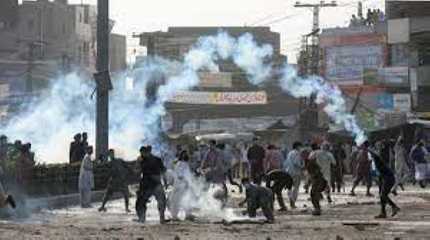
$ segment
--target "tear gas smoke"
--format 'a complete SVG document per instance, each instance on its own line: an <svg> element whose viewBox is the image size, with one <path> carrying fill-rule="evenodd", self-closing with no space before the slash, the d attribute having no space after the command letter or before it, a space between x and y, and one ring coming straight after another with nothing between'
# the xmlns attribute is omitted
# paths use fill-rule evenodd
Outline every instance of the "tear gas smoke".
<svg viewBox="0 0 430 240"><path fill-rule="evenodd" d="M268 45L259 46L250 34L245 34L236 39L221 31L217 36L201 37L185 56L182 62L166 60L158 57L149 57L133 69L114 80L114 89L110 96L110 121L109 126L110 146L116 149L119 155L127 159L133 159L137 154L137 150L142 143L152 144L155 149L168 151L160 137L161 129L160 118L166 114L165 103L179 92L191 89L199 84L198 71L218 72L217 61L230 59L248 75L248 79L252 84L259 85L275 73L273 66L268 62L273 53L272 47ZM94 88L94 83L75 74L71 74L55 80L47 93L29 105L26 111L22 112L12 119L1 131L13 139L20 139L31 142L37 154L39 162L53 163L64 162L68 160L69 143L74 133L86 131L91 137L95 127L95 102L88 97ZM281 88L295 97L308 97L316 93L316 103L325 105L323 110L337 123L341 124L356 137L358 143L362 142L366 137L358 125L354 116L347 113L340 89L324 81L320 77L298 78L292 66L286 65L281 69ZM205 191L201 181L190 180L192 191L184 195L187 203L191 202L192 193L199 195L194 206L184 205L188 207L195 207L212 216L226 216L226 211L220 211L221 207L210 191ZM90 143L94 142L90 137Z"/></svg>
<svg viewBox="0 0 430 240"><path fill-rule="evenodd" d="M297 76L296 70L289 65L285 65L281 70L282 76L280 79L280 84L283 90L295 97L309 97L315 94L315 103L324 105L323 111L337 124L340 124L355 137L355 140L358 145L362 144L367 138L363 130L360 128L354 115L349 113L346 108L346 103L341 91L337 86L324 81L321 77L315 76L310 76L306 78L301 78Z"/></svg>
<svg viewBox="0 0 430 240"><path fill-rule="evenodd" d="M114 80L114 89L111 93L110 100L110 144L123 158L130 159L135 157L138 147L144 142L155 145L155 149L166 148L159 139L161 130L160 118L166 113L164 105L170 99L179 91L188 90L198 85L198 71L218 72L217 60L230 58L247 73L252 83L258 84L268 77L271 71L270 66L263 64L272 55L272 49L270 45L258 46L250 34L246 34L236 39L221 31L217 36L202 37L184 57L183 62L171 61L156 57L150 57L129 72L122 75ZM68 158L68 148L74 134L83 131L94 133L95 112L94 101L88 97L95 86L91 80L80 77L76 74L70 74L54 80L49 91L28 106L27 110L17 115L1 130L12 139L21 139L32 143L33 149L37 152L38 162L53 163L66 162ZM130 76L134 81L130 90ZM89 133L91 144L95 142Z"/></svg>

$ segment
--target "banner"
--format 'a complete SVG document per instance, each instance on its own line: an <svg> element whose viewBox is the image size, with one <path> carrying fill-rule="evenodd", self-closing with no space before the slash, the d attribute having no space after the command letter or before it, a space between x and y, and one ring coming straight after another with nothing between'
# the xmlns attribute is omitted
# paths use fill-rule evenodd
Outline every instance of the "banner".
<svg viewBox="0 0 430 240"><path fill-rule="evenodd" d="M411 105L412 105L411 101L411 97L410 94L393 94L393 96L394 110L400 112L409 112L411 109Z"/></svg>
<svg viewBox="0 0 430 240"><path fill-rule="evenodd" d="M167 102L173 103L196 104L202 104L225 105L262 105L267 104L267 95L265 91L249 92L214 92L192 91L184 91L179 93Z"/></svg>
<svg viewBox="0 0 430 240"><path fill-rule="evenodd" d="M338 84L363 84L363 75L364 69L376 69L383 66L384 57L383 56L383 49L382 45L364 45L362 46L350 46L328 47L326 48L325 63L325 76L328 80L336 82Z"/></svg>

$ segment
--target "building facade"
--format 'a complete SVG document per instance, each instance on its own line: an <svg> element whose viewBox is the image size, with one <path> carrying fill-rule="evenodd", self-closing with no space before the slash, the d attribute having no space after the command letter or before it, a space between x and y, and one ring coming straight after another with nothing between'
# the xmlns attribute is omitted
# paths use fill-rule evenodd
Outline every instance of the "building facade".
<svg viewBox="0 0 430 240"><path fill-rule="evenodd" d="M386 9L388 21L388 41L390 52L390 65L404 68L408 77L410 89L412 96L412 100L413 110L417 112L430 112L430 29L430 1L390 1L386 0Z"/></svg>
<svg viewBox="0 0 430 240"><path fill-rule="evenodd" d="M239 69L233 62L228 60L217 62L220 69L219 73L200 72L200 84L194 89L181 93L167 103L168 115L167 117L171 123L170 130L177 133L198 131L223 130L235 132L240 131L250 131L267 126L276 122L280 119L295 122L298 111L298 101L281 91L276 80L269 81L262 86L254 86L248 82L246 74ZM273 62L282 63L286 58L280 54L280 34L271 31L269 27L171 27L165 32L155 32L139 34L140 44L147 47L148 56L154 55L173 60L181 60L184 56L198 40L202 36L216 35L219 31L223 31L234 37L238 37L246 33L250 33L258 44L270 44L273 48ZM283 122L288 126L292 123Z"/></svg>

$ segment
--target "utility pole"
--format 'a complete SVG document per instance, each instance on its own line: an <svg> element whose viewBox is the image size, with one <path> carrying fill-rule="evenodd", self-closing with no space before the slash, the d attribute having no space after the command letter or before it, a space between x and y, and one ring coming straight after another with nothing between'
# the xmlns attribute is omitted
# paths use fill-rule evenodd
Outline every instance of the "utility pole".
<svg viewBox="0 0 430 240"><path fill-rule="evenodd" d="M310 65L311 63L310 71L307 73L314 74L318 74L319 68L319 49L318 45L319 33L320 29L319 22L320 10L325 7L334 7L338 6L336 2L337 1L332 1L329 3L323 2L325 1L320 1L320 3L314 4L303 4L299 2L295 3L294 7L301 8L312 8L313 14L313 22L311 35L311 49L312 47L311 54L311 58Z"/></svg>
<svg viewBox="0 0 430 240"><path fill-rule="evenodd" d="M96 68L97 72L94 76L96 81L96 124L96 157L105 160L107 156L109 145L109 92L112 88L109 72L109 0L97 0L97 55Z"/></svg>
<svg viewBox="0 0 430 240"><path fill-rule="evenodd" d="M311 75L319 75L320 56L319 41L319 35L320 29L319 22L320 10L325 7L336 7L337 3L334 1L327 3L320 1L319 3L311 4L296 2L294 7L301 8L311 8L313 13L313 20L312 31L308 34L304 35L302 39L302 48L299 59L300 67L300 74L305 77ZM314 102L315 96L313 95L308 98L303 98L300 100L299 107L300 129L301 127L302 138L307 138L304 133L310 130L318 127L318 111L317 106ZM309 37L311 39L311 43L309 46Z"/></svg>

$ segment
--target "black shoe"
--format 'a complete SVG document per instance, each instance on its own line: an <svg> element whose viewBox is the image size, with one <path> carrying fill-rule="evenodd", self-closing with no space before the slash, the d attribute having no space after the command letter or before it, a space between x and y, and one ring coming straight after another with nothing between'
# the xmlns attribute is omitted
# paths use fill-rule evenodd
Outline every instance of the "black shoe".
<svg viewBox="0 0 430 240"><path fill-rule="evenodd" d="M312 213L313 216L320 216L321 214L321 210L313 210Z"/></svg>
<svg viewBox="0 0 430 240"><path fill-rule="evenodd" d="M394 207L392 210L392 215L391 216L393 217L397 215L397 214L400 210L400 208L398 207Z"/></svg>
<svg viewBox="0 0 430 240"><path fill-rule="evenodd" d="M385 219L387 217L386 214L380 213L382 214L380 214L376 216L375 215L375 219Z"/></svg>
<svg viewBox="0 0 430 240"><path fill-rule="evenodd" d="M281 208L277 211L282 212L287 212L288 211L286 207L282 208Z"/></svg>
<svg viewBox="0 0 430 240"><path fill-rule="evenodd" d="M16 207L16 203L12 196L10 195L9 195L6 200L10 205L14 210Z"/></svg>
<svg viewBox="0 0 430 240"><path fill-rule="evenodd" d="M108 210L106 208L102 206L103 207L101 207L97 210L100 212L105 212Z"/></svg>
<svg viewBox="0 0 430 240"><path fill-rule="evenodd" d="M396 190L393 190L392 193L394 196L397 196L398 194Z"/></svg>
<svg viewBox="0 0 430 240"><path fill-rule="evenodd" d="M402 191L405 191L403 184L399 184L398 186L400 187Z"/></svg>
<svg viewBox="0 0 430 240"><path fill-rule="evenodd" d="M352 196L356 196L355 192L351 191L349 195Z"/></svg>

